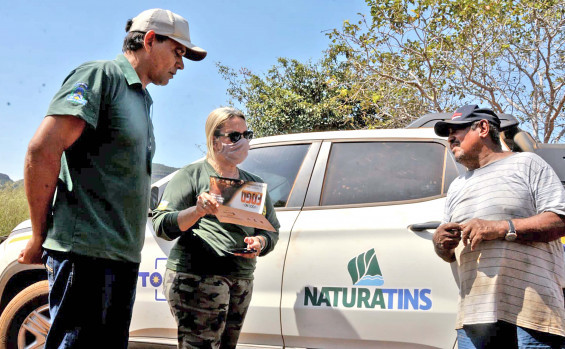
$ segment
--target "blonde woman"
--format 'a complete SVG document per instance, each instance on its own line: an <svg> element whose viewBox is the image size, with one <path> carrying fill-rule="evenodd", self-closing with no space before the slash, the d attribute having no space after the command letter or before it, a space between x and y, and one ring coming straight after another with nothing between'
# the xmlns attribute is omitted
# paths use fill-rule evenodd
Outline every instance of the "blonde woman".
<svg viewBox="0 0 565 349"><path fill-rule="evenodd" d="M252 294L253 276L257 258L272 251L278 239L279 224L271 200L267 194L265 216L277 231L271 232L254 228L219 222L215 216L219 204L210 193L210 176L214 176L260 182L260 178L237 167L247 157L252 131L248 131L244 115L237 109L224 107L213 110L208 116L205 127L207 142L207 154L205 159L189 165L178 171L167 186L159 206L153 213L153 226L158 236L168 240L179 238L171 250L164 279L165 294L178 326L179 348L235 348ZM257 251L252 253L233 253L234 248L246 248Z"/></svg>

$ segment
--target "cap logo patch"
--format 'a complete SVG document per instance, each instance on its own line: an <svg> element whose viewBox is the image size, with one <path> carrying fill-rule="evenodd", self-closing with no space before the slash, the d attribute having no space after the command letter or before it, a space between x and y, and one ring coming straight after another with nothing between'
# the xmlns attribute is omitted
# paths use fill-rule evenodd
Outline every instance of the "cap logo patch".
<svg viewBox="0 0 565 349"><path fill-rule="evenodd" d="M86 105L87 101L84 97L88 88L87 84L85 83L79 82L81 83L76 83L74 88L72 92L67 96L66 100L83 105Z"/></svg>
<svg viewBox="0 0 565 349"><path fill-rule="evenodd" d="M462 115L463 114L459 112L458 114L456 111L456 114L455 112L451 118L453 120L461 117Z"/></svg>

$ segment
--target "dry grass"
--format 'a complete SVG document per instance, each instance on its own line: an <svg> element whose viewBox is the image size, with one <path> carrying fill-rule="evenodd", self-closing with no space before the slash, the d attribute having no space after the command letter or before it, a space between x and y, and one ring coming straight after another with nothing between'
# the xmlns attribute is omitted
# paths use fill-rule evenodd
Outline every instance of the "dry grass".
<svg viewBox="0 0 565 349"><path fill-rule="evenodd" d="M6 184L6 185L0 187L0 235L6 235L10 233L13 228L21 222L29 218L27 201L23 185Z"/></svg>

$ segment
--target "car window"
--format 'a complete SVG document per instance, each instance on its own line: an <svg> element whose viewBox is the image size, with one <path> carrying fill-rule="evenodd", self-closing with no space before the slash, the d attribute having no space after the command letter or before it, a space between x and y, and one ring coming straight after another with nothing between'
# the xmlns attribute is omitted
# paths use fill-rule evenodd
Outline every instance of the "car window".
<svg viewBox="0 0 565 349"><path fill-rule="evenodd" d="M297 144L293 145L282 145L254 148L250 150L247 159L239 166L243 169L259 176L268 184L267 189L275 207L285 207L294 184L297 174L309 148L310 144Z"/></svg>
<svg viewBox="0 0 565 349"><path fill-rule="evenodd" d="M440 143L430 142L389 142L333 143L331 150L322 191L321 205L336 205L370 203L379 203L412 200L441 195L443 191L443 183L444 165L446 161L446 147Z"/></svg>
<svg viewBox="0 0 565 349"><path fill-rule="evenodd" d="M457 178L459 174L458 170L457 165L453 156L450 151L446 149L445 164L444 188L443 192L446 193L449 188L450 184ZM462 165L459 164L460 167L463 168Z"/></svg>

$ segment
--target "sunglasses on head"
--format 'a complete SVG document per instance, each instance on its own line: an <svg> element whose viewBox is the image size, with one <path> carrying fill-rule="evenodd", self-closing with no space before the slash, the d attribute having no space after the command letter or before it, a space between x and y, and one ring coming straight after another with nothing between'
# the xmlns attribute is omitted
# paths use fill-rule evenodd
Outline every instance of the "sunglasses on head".
<svg viewBox="0 0 565 349"><path fill-rule="evenodd" d="M221 133L217 130L214 135L217 137L222 136L226 136L234 143L238 142L241 138L242 137L246 138L247 140L251 140L253 137L253 131L247 130L243 132L238 132L236 131L228 133Z"/></svg>

